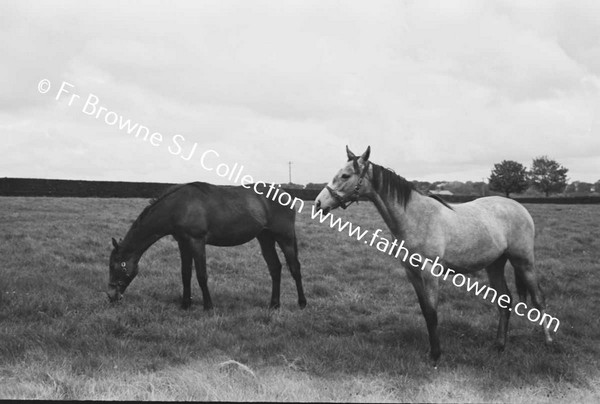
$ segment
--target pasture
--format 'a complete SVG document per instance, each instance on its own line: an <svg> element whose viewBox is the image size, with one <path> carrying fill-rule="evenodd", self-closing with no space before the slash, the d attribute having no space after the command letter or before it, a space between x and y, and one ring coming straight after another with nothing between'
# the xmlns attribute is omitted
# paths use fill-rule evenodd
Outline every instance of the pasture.
<svg viewBox="0 0 600 404"><path fill-rule="evenodd" d="M193 282L191 309L181 310L180 259L175 241L169 237L152 246L140 260L140 272L118 304L110 305L106 296L111 237L121 238L147 203L146 199L99 199L0 197L0 399L258 400L297 401L456 401L551 402L600 400L600 313L600 205L525 205L535 220L537 265L550 313L562 321L553 345L544 347L542 329L512 314L506 351L498 354L493 347L498 315L494 305L448 283L442 285L439 313L442 356L438 369L433 369L427 357L427 333L414 291L396 260L311 218L309 202L297 219L299 254L308 306L303 311L298 307L294 282L285 267L282 277L281 310L268 311L271 281L256 240L242 246L229 248L207 247L209 286L215 307L212 312L203 312L199 287ZM362 203L345 211L332 212L368 230L384 229L383 236L392 238L372 204ZM511 268L507 273L511 292L516 296ZM487 284L484 271L476 276Z"/></svg>

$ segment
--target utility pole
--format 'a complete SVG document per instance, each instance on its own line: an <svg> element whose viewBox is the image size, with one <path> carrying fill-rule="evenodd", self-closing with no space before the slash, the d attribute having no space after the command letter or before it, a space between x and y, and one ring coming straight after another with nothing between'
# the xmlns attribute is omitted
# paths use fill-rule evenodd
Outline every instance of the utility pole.
<svg viewBox="0 0 600 404"><path fill-rule="evenodd" d="M291 185L292 181L292 162L290 161L288 162L289 168L289 182Z"/></svg>

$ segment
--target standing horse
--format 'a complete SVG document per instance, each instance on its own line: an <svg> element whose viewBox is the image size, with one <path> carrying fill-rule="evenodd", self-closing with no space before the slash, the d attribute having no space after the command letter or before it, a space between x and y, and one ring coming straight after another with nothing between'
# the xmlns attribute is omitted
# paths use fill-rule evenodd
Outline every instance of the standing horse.
<svg viewBox="0 0 600 404"><path fill-rule="evenodd" d="M195 264L197 279L202 292L204 309L208 310L213 307L207 283L205 244L220 246L236 246L257 238L272 279L271 309L280 306L280 293L281 263L275 248L276 242L282 250L297 288L299 306L305 308L306 302L302 285L295 230L295 211L258 193L251 188L213 185L206 183L197 182L188 184L173 186L146 207L132 225L122 242L118 243L112 238L114 248L110 256L108 297L112 301L120 300L125 290L138 272L138 263L143 253L153 244L165 235L172 235L178 243L181 259L181 271L183 286L182 308L188 308L191 303L191 292L192 260Z"/></svg>
<svg viewBox="0 0 600 404"><path fill-rule="evenodd" d="M450 205L436 198L426 196L417 191L412 183L391 171L369 161L370 147L359 157L355 156L346 146L348 161L316 198L316 207L326 213L339 206L344 207L364 196L373 202L392 233L399 240L404 240L404 247L411 252L427 258L422 266L414 266L412 260L403 263L408 277L414 288L428 329L431 358L437 362L441 353L437 325L437 309L439 289L439 278L431 273L432 260L438 257L440 263L458 273L471 273L486 268L490 285L500 294L505 294L510 297L504 274L505 263L509 259L514 268L517 290L520 298L523 302L529 292L534 306L544 315L545 303L534 269L534 224L530 215L524 207L515 201L501 197L485 197L467 203ZM499 307L500 315L496 343L499 349L503 349L506 343L510 306L503 308ZM548 329L544 327L546 342L552 342Z"/></svg>

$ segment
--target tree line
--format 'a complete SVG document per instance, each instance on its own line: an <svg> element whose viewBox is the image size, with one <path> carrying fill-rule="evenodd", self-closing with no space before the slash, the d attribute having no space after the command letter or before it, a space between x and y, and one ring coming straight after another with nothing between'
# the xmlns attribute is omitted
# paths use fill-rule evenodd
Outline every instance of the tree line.
<svg viewBox="0 0 600 404"><path fill-rule="evenodd" d="M541 156L533 159L532 164L530 169L515 161L509 160L505 160L494 165L489 178L489 184L490 190L504 193L505 197L509 197L511 193L522 193L529 189L533 189L544 194L547 198L550 194L557 193L569 193L590 194L592 190L599 191L600 180L593 184L576 181L569 185L567 176L568 170L558 162L546 156Z"/></svg>
<svg viewBox="0 0 600 404"><path fill-rule="evenodd" d="M541 193L547 197L553 194L588 195L592 193L600 193L600 179L595 183L576 181L569 183L567 177L568 169L547 156L541 156L533 159L530 169L515 161L509 160L504 160L494 165L487 183L483 181L437 181L433 182L423 181L412 181L416 188L425 194L443 191L448 191L456 195L464 195L485 196L495 193L501 193L508 197L512 194L521 194L525 193L532 196ZM311 189L323 189L327 183L310 183L304 186L297 184L285 184L286 187L292 187Z"/></svg>

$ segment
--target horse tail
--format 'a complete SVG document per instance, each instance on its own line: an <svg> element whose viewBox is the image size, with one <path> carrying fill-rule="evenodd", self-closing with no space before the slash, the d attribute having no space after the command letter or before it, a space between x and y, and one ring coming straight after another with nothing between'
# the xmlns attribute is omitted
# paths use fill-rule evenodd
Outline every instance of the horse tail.
<svg viewBox="0 0 600 404"><path fill-rule="evenodd" d="M514 270L516 287L519 298L520 301L525 303L527 298L527 287L522 275L520 271L515 268Z"/></svg>

